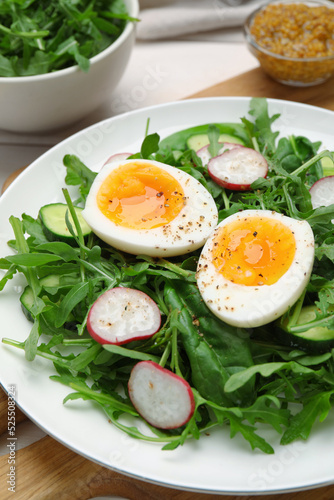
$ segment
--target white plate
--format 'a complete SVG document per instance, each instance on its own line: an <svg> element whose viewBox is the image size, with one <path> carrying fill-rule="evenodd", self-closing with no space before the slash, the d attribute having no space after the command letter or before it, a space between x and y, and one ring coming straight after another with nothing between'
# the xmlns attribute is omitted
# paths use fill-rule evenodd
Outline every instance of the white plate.
<svg viewBox="0 0 334 500"><path fill-rule="evenodd" d="M334 482L334 417L332 412L324 423L315 426L309 440L282 447L278 446L279 436L274 436L275 454L269 456L257 451L251 451L249 445L241 438L230 439L228 426L212 432L198 441L190 441L175 451L161 451L161 446L134 440L111 426L102 411L87 402L75 401L63 406L62 399L70 392L69 388L49 380L48 376L54 372L51 364L40 358L31 363L25 360L22 351L2 344L0 348L0 381L6 390L11 383L16 385L18 404L32 420L54 438L78 453L104 466L136 478L176 488L202 492L249 495L262 493L283 492L320 486ZM7 240L13 237L8 220L10 215L20 216L24 212L35 217L43 204L62 200L61 188L64 184L63 156L68 153L77 154L89 167L96 168L114 152L138 152L145 133L147 119L150 118L150 132L158 132L162 138L183 128L210 122L237 122L248 113L249 98L226 98L190 100L151 107L119 116L97 124L67 139L43 155L19 176L0 199L0 256L8 255ZM281 112L281 118L274 124L284 135L301 134L312 140L321 140L324 147L334 150L334 112L286 101L269 100L270 114ZM0 295L1 336L24 340L31 327L21 312L18 297L24 280L17 278ZM267 429L264 434L271 439L273 433Z"/></svg>

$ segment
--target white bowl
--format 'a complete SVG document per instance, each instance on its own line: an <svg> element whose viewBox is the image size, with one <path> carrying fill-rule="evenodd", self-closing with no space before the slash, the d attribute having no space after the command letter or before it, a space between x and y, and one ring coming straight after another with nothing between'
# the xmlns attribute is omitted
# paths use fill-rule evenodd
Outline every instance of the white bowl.
<svg viewBox="0 0 334 500"><path fill-rule="evenodd" d="M326 81L334 75L334 55L320 56L318 54L312 57L292 57L273 52L261 44L254 36L252 32L252 26L257 15L269 7L276 4L284 8L291 3L295 11L298 6L303 5L315 9L321 7L326 9L326 14L333 11L334 7L333 3L326 0L275 0L259 6L258 6L248 18L244 25L244 32L247 44L250 51L258 60L263 70L275 80L283 84L292 86L303 87L317 85ZM280 40L278 33L274 31L273 36L276 43L280 42L282 48L289 41L288 37L291 35L294 42L294 46L304 45L296 40L296 36L299 32L296 28L296 20L292 18L285 11L285 16L280 23L280 27L286 27L286 33L283 40ZM261 36L264 37L261 23L257 22L260 27ZM305 26L304 33L308 33L309 28ZM264 42L268 44L268 39L263 37ZM278 19L274 19L276 27ZM314 34L315 38L320 35Z"/></svg>
<svg viewBox="0 0 334 500"><path fill-rule="evenodd" d="M120 36L106 49L92 58L89 71L85 73L75 66L51 73L22 77L0 77L0 129L15 132L44 132L67 126L79 120L95 110L107 100L119 82L128 63L135 40L135 28L134 23L128 22ZM130 17L138 17L139 7L138 0L124 0Z"/></svg>

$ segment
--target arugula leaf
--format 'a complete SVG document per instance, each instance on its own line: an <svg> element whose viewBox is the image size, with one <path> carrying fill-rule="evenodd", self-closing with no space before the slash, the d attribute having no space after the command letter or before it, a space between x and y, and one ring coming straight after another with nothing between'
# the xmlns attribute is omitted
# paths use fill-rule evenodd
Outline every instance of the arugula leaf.
<svg viewBox="0 0 334 500"><path fill-rule="evenodd" d="M261 152L269 155L273 154L276 148L275 141L280 132L273 132L271 127L272 123L278 119L280 115L276 114L270 117L268 113L268 104L266 99L262 98L251 98L250 105L249 114L254 118L254 122L252 123L244 117L242 120L248 130L250 136L254 136L257 140Z"/></svg>
<svg viewBox="0 0 334 500"><path fill-rule="evenodd" d="M332 406L332 403L331 399L334 393L334 390L330 391L324 392L317 394L304 404L303 409L291 418L289 427L284 433L281 440L282 445L290 444L293 441L299 438L306 440L309 436L312 428L317 418L321 421L325 420Z"/></svg>
<svg viewBox="0 0 334 500"><path fill-rule="evenodd" d="M116 354L131 358L131 359L142 360L150 360L159 363L160 359L156 356L152 355L136 350L129 349L121 346L109 344L107 344L102 347L107 351Z"/></svg>
<svg viewBox="0 0 334 500"><path fill-rule="evenodd" d="M215 126L214 125L210 125L208 129L208 135L210 143L209 148L209 152L211 156L212 157L213 157L217 156L220 148L219 143L219 139L220 133L219 129Z"/></svg>
<svg viewBox="0 0 334 500"><path fill-rule="evenodd" d="M67 170L65 181L67 185L73 185L75 186L80 185L79 189L81 194L81 201L85 201L90 189L93 182L97 174L84 165L75 155L64 155L63 162Z"/></svg>
<svg viewBox="0 0 334 500"><path fill-rule="evenodd" d="M26 359L29 361L33 361L36 355L37 348L37 344L39 339L40 333L39 328L39 324L38 320L36 321L35 321L30 332L30 333L25 342L25 351Z"/></svg>
<svg viewBox="0 0 334 500"><path fill-rule="evenodd" d="M256 434L254 427L246 424L239 419L231 415L229 419L230 431L230 435L232 439L237 433L241 433L244 438L250 443L253 450L257 448L268 454L273 454L274 451L271 445L265 441L265 439L260 436Z"/></svg>
<svg viewBox="0 0 334 500"><path fill-rule="evenodd" d="M269 377L274 373L278 372L282 370L291 370L296 373L303 373L308 374L312 373L312 370L297 363L291 361L289 362L275 362L260 364L255 365L233 374L225 384L225 391L229 393L235 391L241 387L245 384L257 374L260 374L264 377Z"/></svg>
<svg viewBox="0 0 334 500"><path fill-rule="evenodd" d="M7 256L7 260L19 266L32 267L40 266L49 263L56 261L60 261L61 257L53 254L45 254L47 253L39 254L33 254L27 253L29 254L20 254Z"/></svg>
<svg viewBox="0 0 334 500"><path fill-rule="evenodd" d="M80 303L87 295L90 287L88 281L83 283L79 283L73 286L66 296L64 297L62 302L58 309L57 317L55 323L55 327L61 327L65 322L68 318L69 315L76 305Z"/></svg>
<svg viewBox="0 0 334 500"><path fill-rule="evenodd" d="M74 2L70 0L49 0L42 3L36 0L23 1L1 0L0 5L0 77L26 76L47 73L71 66L78 65L81 70L87 72L90 66L90 59L108 47L120 36L127 22L134 22L138 21L128 15L125 4L122 0L84 0L80 2Z"/></svg>

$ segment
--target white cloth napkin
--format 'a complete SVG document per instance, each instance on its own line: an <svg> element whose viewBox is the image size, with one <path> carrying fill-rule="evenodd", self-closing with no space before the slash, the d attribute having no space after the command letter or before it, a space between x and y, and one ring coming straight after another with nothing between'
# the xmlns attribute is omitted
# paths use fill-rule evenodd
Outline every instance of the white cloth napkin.
<svg viewBox="0 0 334 500"><path fill-rule="evenodd" d="M140 21L137 26L137 39L145 41L163 39L172 39L182 36L226 28L241 27L249 14L259 5L265 3L264 0L251 0L244 3L244 0L140 0Z"/></svg>

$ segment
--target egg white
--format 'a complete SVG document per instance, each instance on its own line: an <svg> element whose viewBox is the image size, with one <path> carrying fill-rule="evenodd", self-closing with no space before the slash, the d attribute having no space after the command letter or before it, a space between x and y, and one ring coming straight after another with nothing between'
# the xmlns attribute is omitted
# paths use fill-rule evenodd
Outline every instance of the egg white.
<svg viewBox="0 0 334 500"><path fill-rule="evenodd" d="M285 313L298 299L307 285L312 270L314 258L314 238L312 230L307 221L301 221L267 210L246 210L229 216L218 225L207 241L203 249L198 263L197 274L197 283L203 299L211 311L224 322L237 327L246 328L258 327L273 321ZM283 276L275 283L271 285L249 286L234 283L226 279L216 268L212 262L212 252L214 239L221 227L234 221L255 216L260 216L277 220L287 226L294 234L296 245L296 251L292 264Z"/></svg>
<svg viewBox="0 0 334 500"><path fill-rule="evenodd" d="M114 161L105 165L96 177L89 192L82 215L94 233L104 241L117 249L136 255L143 254L155 257L183 255L202 247L218 221L218 212L214 199L204 186L192 176L172 166L155 161L137 159L131 160ZM183 190L185 199L183 207L177 217L169 223L156 228L148 229L134 229L123 227L108 219L99 209L97 203L97 195L101 185L111 172L121 166L133 162L146 164L150 163L169 173L179 182Z"/></svg>

